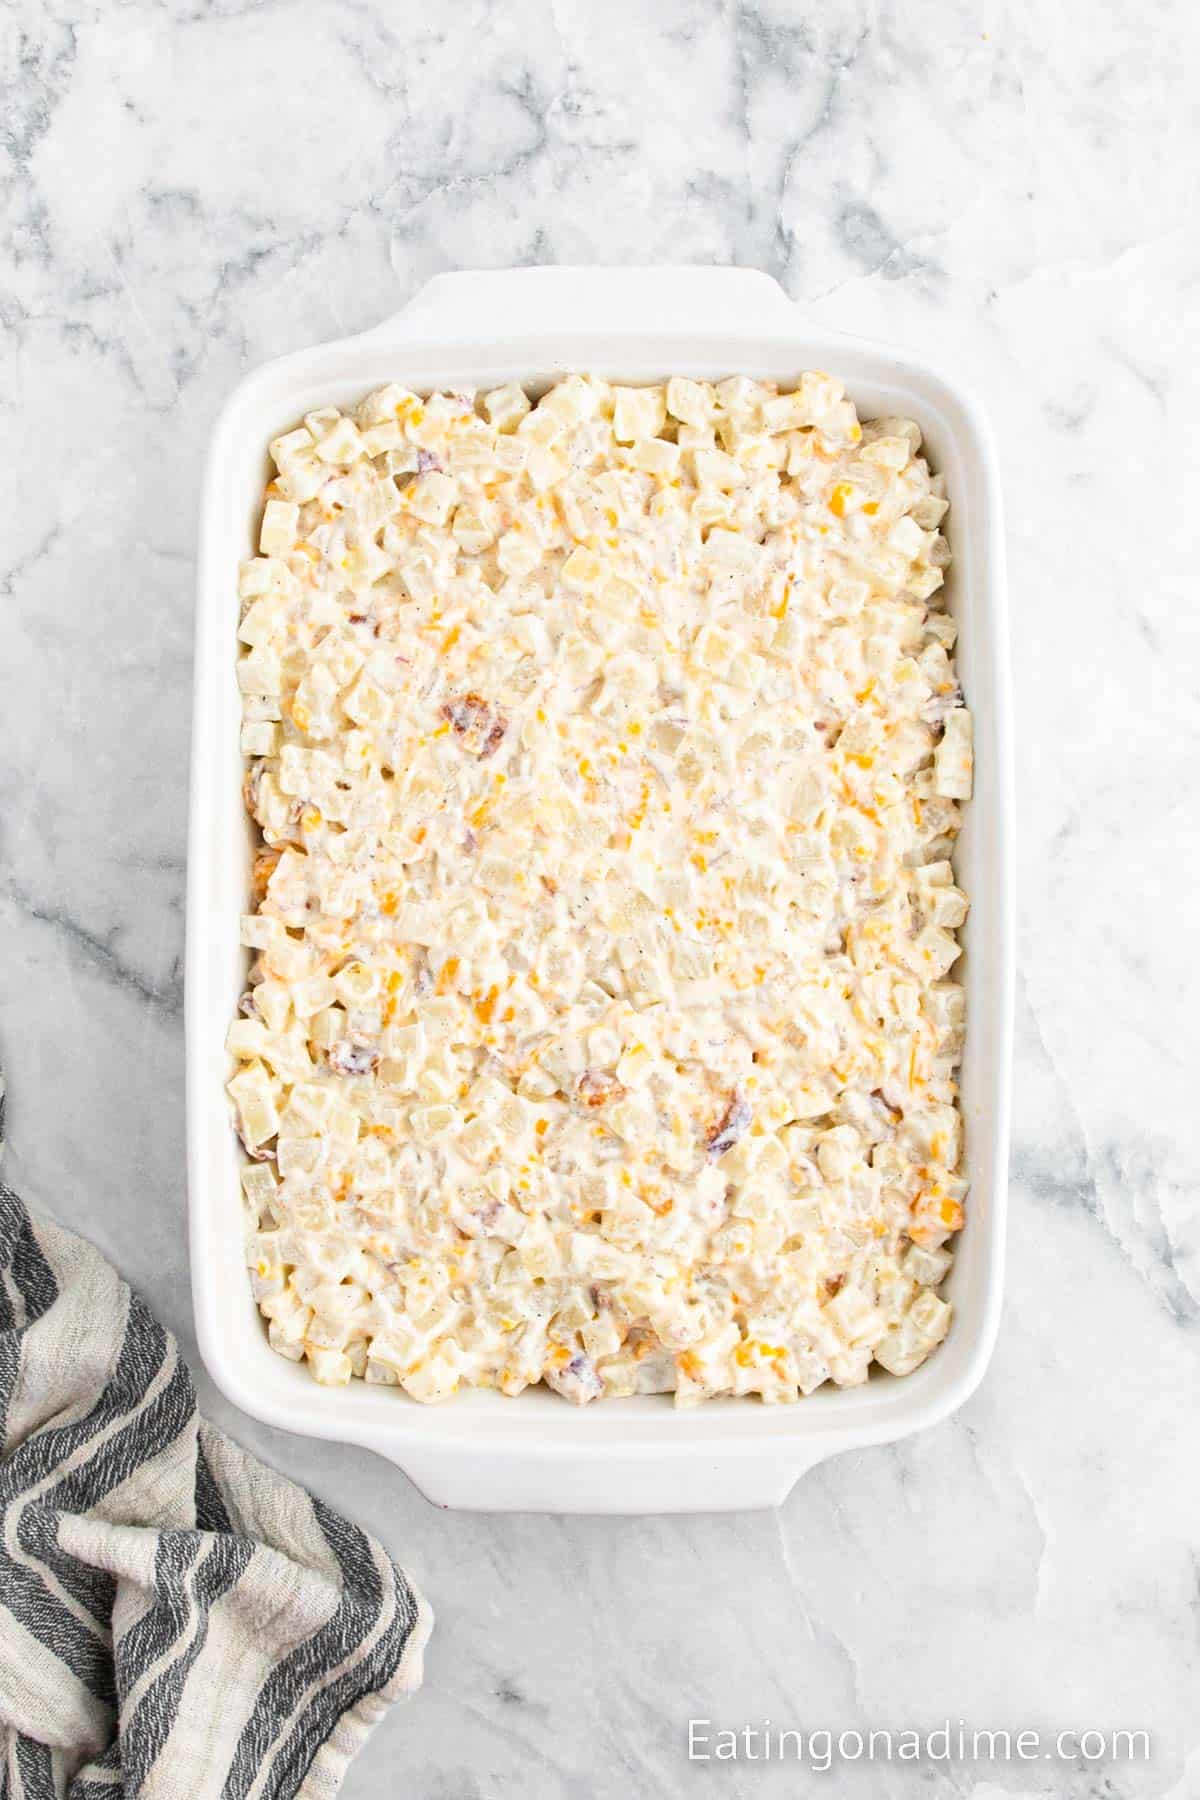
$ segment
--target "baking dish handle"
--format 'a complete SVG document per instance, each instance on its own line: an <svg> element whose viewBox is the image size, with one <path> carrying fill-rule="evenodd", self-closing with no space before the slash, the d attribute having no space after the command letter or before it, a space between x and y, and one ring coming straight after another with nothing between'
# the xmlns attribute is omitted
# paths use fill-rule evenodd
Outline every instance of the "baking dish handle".
<svg viewBox="0 0 1200 1800"><path fill-rule="evenodd" d="M783 327L796 322L793 304L775 279L759 270L729 266L669 265L658 267L538 267L448 272L433 277L397 314L365 335L373 341L401 344L432 337L442 342L550 335L640 331L648 334Z"/></svg>
<svg viewBox="0 0 1200 1800"><path fill-rule="evenodd" d="M455 1448L445 1445L390 1447L382 1434L359 1440L397 1464L430 1502L441 1507L468 1511L638 1515L768 1509L783 1504L798 1480L840 1445L759 1453L707 1453L698 1445L673 1454L661 1444L646 1450L615 1446L601 1455L575 1456L560 1449L526 1445Z"/></svg>

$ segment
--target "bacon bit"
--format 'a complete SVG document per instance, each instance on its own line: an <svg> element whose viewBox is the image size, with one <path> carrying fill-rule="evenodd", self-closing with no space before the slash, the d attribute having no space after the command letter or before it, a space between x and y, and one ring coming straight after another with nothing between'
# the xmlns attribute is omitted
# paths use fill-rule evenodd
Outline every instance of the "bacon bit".
<svg viewBox="0 0 1200 1800"><path fill-rule="evenodd" d="M252 877L252 887L255 900L260 902L265 897L270 880L279 861L280 851L272 849L267 849L259 852L254 861Z"/></svg>
<svg viewBox="0 0 1200 1800"><path fill-rule="evenodd" d="M897 1124L902 1116L902 1108L892 1105L885 1096L881 1088L877 1088L871 1091L870 1097L881 1111L887 1115L888 1122L893 1125Z"/></svg>
<svg viewBox="0 0 1200 1800"><path fill-rule="evenodd" d="M563 1397L578 1405L583 1405L603 1393L603 1384L590 1358L581 1352L569 1357L565 1365L548 1370L545 1377L547 1385ZM553 1359L558 1363L561 1357L557 1356ZM565 1350L560 1356L567 1357Z"/></svg>
<svg viewBox="0 0 1200 1800"><path fill-rule="evenodd" d="M710 1161L718 1160L738 1142L750 1125L752 1112L749 1104L741 1093L735 1089L720 1120L706 1141L707 1154Z"/></svg>
<svg viewBox="0 0 1200 1800"><path fill-rule="evenodd" d="M603 1071L587 1070L580 1076L576 1095L589 1107L598 1107L621 1097L625 1091L622 1085L612 1076Z"/></svg>
<svg viewBox="0 0 1200 1800"><path fill-rule="evenodd" d="M244 806L251 815L257 817L257 810L260 799L261 784L265 770L265 760L260 758L252 762L248 768L243 781L242 792Z"/></svg>
<svg viewBox="0 0 1200 1800"><path fill-rule="evenodd" d="M494 754L508 729L508 719L492 708L478 693L471 692L447 702L440 709L441 715L462 739L465 748L481 760Z"/></svg>
<svg viewBox="0 0 1200 1800"><path fill-rule="evenodd" d="M338 1074L349 1077L373 1073L380 1063L380 1054L366 1045L345 1039L333 1044L328 1053L329 1064Z"/></svg>
<svg viewBox="0 0 1200 1800"><path fill-rule="evenodd" d="M826 1297L831 1299L839 1293L845 1284L847 1275L843 1272L826 1279L824 1284Z"/></svg>
<svg viewBox="0 0 1200 1800"><path fill-rule="evenodd" d="M244 1136L242 1127L239 1122L236 1129L241 1141L249 1156L256 1161L277 1161L277 1151L275 1145L251 1145Z"/></svg>

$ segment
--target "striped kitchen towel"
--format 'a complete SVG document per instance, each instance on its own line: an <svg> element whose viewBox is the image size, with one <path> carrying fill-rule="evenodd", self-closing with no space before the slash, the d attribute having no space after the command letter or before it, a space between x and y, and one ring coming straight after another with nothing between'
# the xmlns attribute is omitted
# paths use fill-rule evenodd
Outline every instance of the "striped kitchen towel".
<svg viewBox="0 0 1200 1800"><path fill-rule="evenodd" d="M0 1184L0 1800L280 1800L332 1796L354 1754L391 1702L417 1688L431 1615L417 1591L376 1540L250 1456L198 1417L191 1378L173 1339L92 1246L30 1212Z"/></svg>

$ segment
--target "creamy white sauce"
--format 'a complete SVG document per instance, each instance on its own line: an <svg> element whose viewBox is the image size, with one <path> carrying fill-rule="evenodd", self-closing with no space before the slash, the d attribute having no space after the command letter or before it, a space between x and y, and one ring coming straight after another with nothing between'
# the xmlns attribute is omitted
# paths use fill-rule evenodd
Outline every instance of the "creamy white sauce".
<svg viewBox="0 0 1200 1800"><path fill-rule="evenodd" d="M434 1401L469 1383L515 1392L542 1379L570 1399L671 1389L681 1403L728 1391L776 1401L865 1379L871 1360L905 1374L946 1335L945 1242L963 1222L956 1070L962 1051L962 990L947 979L966 906L947 861L970 784L970 731L953 664L954 625L940 608L946 502L909 421L859 422L836 381L806 374L788 395L743 379L628 390L572 375L532 408L520 389L422 400L394 386L367 397L353 417L321 412L276 442L258 557L242 567L247 800L266 840L243 939L256 954L250 996L228 1042L241 1067L229 1087L247 1148L251 1275L274 1345L330 1383L362 1375Z"/></svg>

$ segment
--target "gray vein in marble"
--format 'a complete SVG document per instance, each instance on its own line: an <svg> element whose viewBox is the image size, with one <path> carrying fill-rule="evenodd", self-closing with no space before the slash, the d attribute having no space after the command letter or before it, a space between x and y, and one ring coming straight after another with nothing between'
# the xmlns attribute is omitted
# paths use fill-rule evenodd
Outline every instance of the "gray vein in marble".
<svg viewBox="0 0 1200 1800"><path fill-rule="evenodd" d="M13 563L0 570L0 594L9 599L13 598L20 585L29 577L42 561L53 553L62 536L62 527L56 523L48 529L37 544L28 552Z"/></svg>
<svg viewBox="0 0 1200 1800"><path fill-rule="evenodd" d="M115 933L99 936L62 910L40 902L14 882L8 882L2 895L27 918L51 929L73 949L99 974L118 988L136 996L153 1008L170 1016L181 1013L183 996L182 972L177 958L167 983L150 982L143 974L124 960L114 949L111 940ZM159 861L155 866L164 867Z"/></svg>
<svg viewBox="0 0 1200 1800"><path fill-rule="evenodd" d="M1049 1064L1062 1093L1078 1141L1065 1157L1061 1145L1051 1156L1023 1143L1018 1123L1011 1159L1012 1176L1040 1198L1061 1205L1080 1205L1169 1310L1177 1322L1191 1324L1200 1318L1200 1294L1192 1292L1176 1263L1176 1249L1168 1223L1153 1195L1163 1176L1161 1158L1147 1140L1127 1149L1111 1144L1093 1150L1070 1089L1047 1046L1023 982L1018 983L1019 1000L1026 1006L1038 1047ZM1105 1200L1105 1194L1121 1191L1131 1186L1154 1211L1151 1219L1136 1219L1139 1241L1135 1250L1118 1227ZM1142 1163L1136 1172L1123 1166L1123 1158L1132 1154Z"/></svg>

